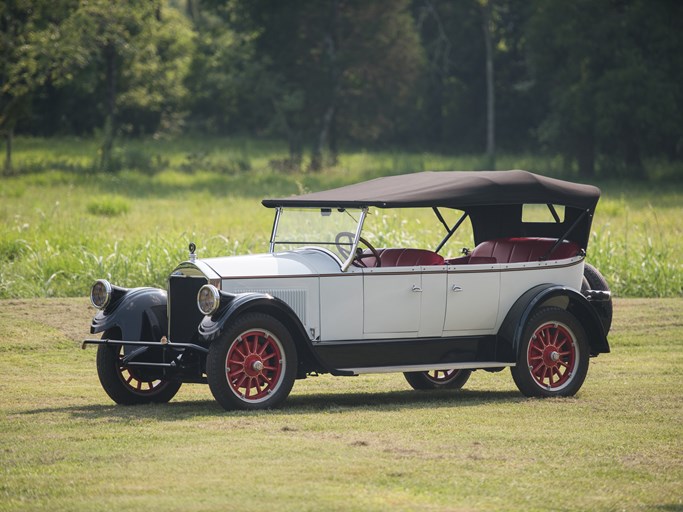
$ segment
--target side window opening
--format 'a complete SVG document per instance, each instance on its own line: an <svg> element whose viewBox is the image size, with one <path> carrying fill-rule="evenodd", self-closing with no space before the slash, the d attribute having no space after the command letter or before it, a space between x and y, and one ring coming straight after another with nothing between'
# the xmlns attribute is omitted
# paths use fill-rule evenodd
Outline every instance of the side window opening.
<svg viewBox="0 0 683 512"><path fill-rule="evenodd" d="M522 210L522 222L527 223L563 223L565 218L565 208L563 205L543 204L524 204Z"/></svg>

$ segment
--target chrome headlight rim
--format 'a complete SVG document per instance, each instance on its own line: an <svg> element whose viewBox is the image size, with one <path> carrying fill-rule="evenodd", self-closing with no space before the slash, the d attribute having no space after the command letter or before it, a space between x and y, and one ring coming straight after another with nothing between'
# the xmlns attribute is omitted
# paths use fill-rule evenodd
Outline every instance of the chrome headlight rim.
<svg viewBox="0 0 683 512"><path fill-rule="evenodd" d="M197 294L197 306L200 312L206 316L210 316L217 311L220 305L220 292L214 285L206 284L200 288Z"/></svg>
<svg viewBox="0 0 683 512"><path fill-rule="evenodd" d="M112 286L106 279L100 279L95 282L91 288L90 297L91 304L96 308L103 310L110 304L112 295ZM97 293L96 290L98 287L102 287L104 294L104 298L102 298L102 292Z"/></svg>

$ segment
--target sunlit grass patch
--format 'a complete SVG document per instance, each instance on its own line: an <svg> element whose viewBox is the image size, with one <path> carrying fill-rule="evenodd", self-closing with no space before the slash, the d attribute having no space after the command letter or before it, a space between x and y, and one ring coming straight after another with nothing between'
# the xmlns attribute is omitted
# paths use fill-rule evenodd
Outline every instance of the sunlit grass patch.
<svg viewBox="0 0 683 512"><path fill-rule="evenodd" d="M100 196L90 200L86 206L87 211L92 214L108 217L116 217L128 213L130 209L129 202L124 198L116 196Z"/></svg>

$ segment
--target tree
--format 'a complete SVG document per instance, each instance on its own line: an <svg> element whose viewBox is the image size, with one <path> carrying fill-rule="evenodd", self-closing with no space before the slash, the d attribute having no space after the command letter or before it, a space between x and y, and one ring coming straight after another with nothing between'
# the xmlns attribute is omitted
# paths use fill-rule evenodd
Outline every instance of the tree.
<svg viewBox="0 0 683 512"><path fill-rule="evenodd" d="M576 161L581 177L592 177L596 172L596 163L599 159L610 174L617 173L646 178L643 155L660 153L665 147L675 147L681 140L680 118L683 108L680 85L683 47L676 21L681 19L683 8L680 2L635 0L616 2L609 0L579 0L572 2L554 2L550 0L537 0L529 27L529 48L534 68L538 97L548 105L548 112L539 130L540 136L550 147L563 153L569 161Z"/></svg>
<svg viewBox="0 0 683 512"><path fill-rule="evenodd" d="M8 0L0 5L0 133L4 135L6 143L6 153L3 171L8 174L12 172L12 146L14 131L17 123L29 108L31 96L48 78L52 64L44 62L38 62L31 50L30 40L33 32L42 28L50 22L52 18L61 14L69 2L53 1Z"/></svg>
<svg viewBox="0 0 683 512"><path fill-rule="evenodd" d="M71 5L61 18L53 20L44 29L31 32L27 47L36 68L49 70L47 76L59 88L78 80L79 87L91 94L101 91L101 103L104 114L102 145L100 150L99 167L104 170L112 170L112 146L119 125L117 115L127 108L131 116L144 112L155 112L158 122L169 121L185 94L183 79L189 68L192 37L188 22L174 9L164 11L158 0L131 0L116 2L105 0L90 0Z"/></svg>
<svg viewBox="0 0 683 512"><path fill-rule="evenodd" d="M495 105L493 49L493 15L492 15L494 0L485 0L481 7L482 13L482 25L486 53L485 65L486 79L486 154L489 168L495 169Z"/></svg>
<svg viewBox="0 0 683 512"><path fill-rule="evenodd" d="M324 151L330 151L330 160L334 161L338 136L352 140L375 141L399 129L402 116L398 113L408 106L423 64L423 56L407 0L366 2L358 0L328 0L324 2L295 1L284 3L270 0L242 3L257 37L255 41L257 50L266 60L272 83L278 86L272 90L271 102L276 122L273 126L286 135L290 144L290 159L295 166L300 162L304 143L312 148L311 168L318 169L322 164Z"/></svg>

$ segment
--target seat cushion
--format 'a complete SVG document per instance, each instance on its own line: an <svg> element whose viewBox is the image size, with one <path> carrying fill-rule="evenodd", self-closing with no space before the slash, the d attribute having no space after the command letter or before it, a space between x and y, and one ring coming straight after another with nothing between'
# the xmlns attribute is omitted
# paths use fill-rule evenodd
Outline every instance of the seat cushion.
<svg viewBox="0 0 683 512"><path fill-rule="evenodd" d="M575 242L563 241L549 256L548 253L557 241L556 239L530 237L526 238L506 238L489 240L478 245L471 253L471 258L495 258L497 263L511 263L539 261L543 258L550 260L556 260L570 258L579 254L580 248Z"/></svg>

